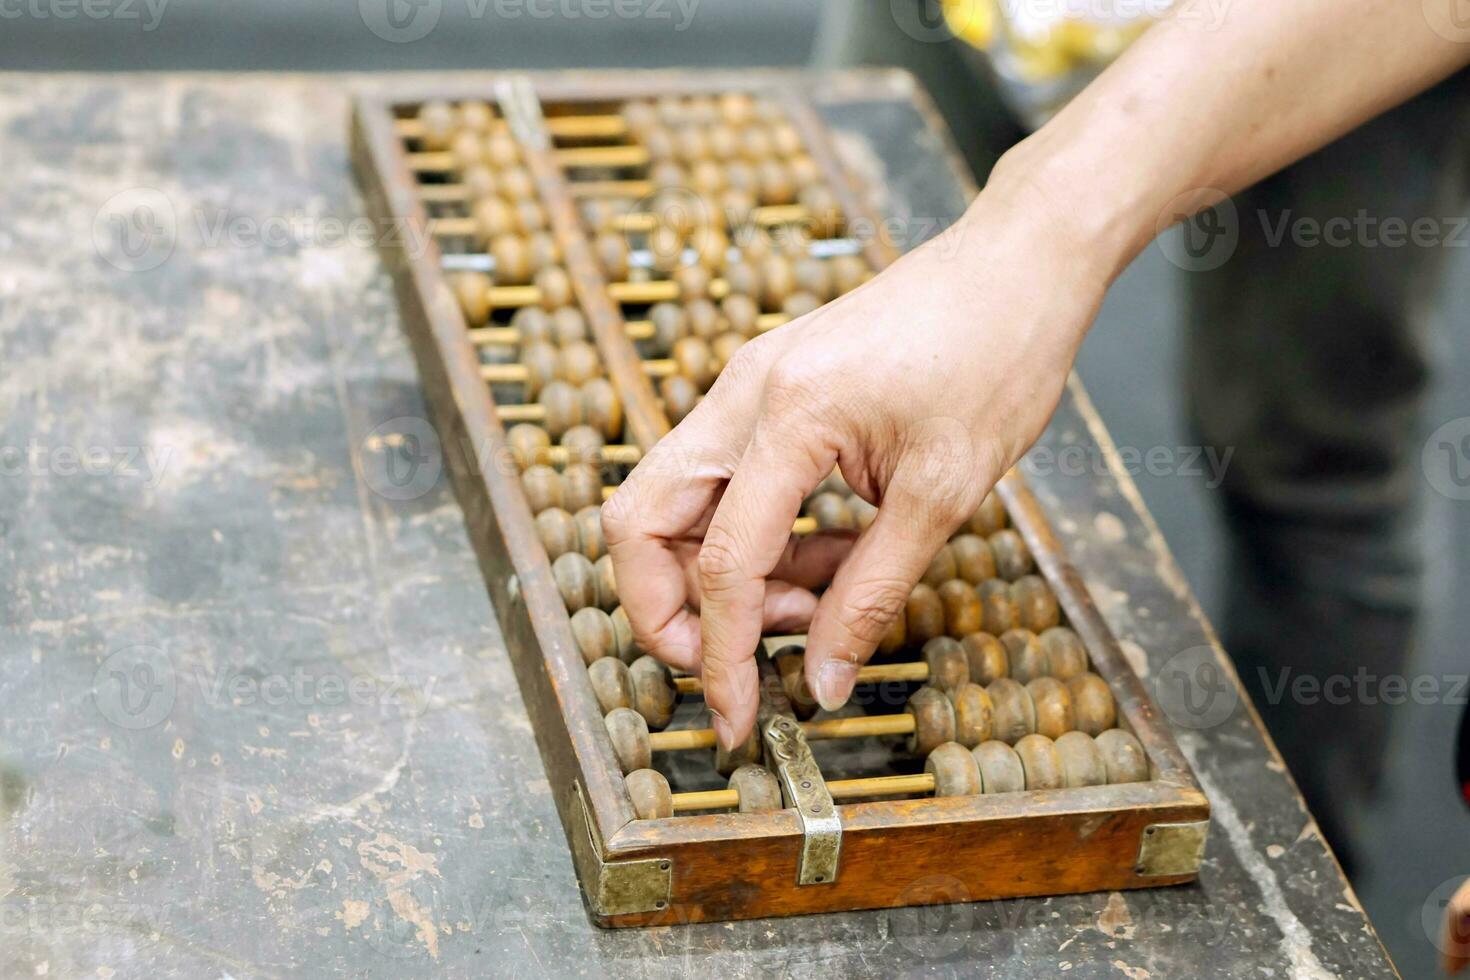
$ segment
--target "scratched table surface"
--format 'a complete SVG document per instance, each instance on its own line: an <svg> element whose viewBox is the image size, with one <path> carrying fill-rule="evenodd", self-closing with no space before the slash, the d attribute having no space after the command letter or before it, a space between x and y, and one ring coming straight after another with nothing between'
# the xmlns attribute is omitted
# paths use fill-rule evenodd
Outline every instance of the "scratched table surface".
<svg viewBox="0 0 1470 980"><path fill-rule="evenodd" d="M457 506L428 438L405 447L425 411L388 282L371 242L387 230L368 223L349 166L345 128L351 91L391 91L392 79L343 76L0 76L0 141L8 177L0 186L0 960L0 976L203 977L478 975L761 976L821 971L844 976L1308 977L1393 975L1391 964L1273 750L1212 649L1213 636L1127 478L1097 463L1108 438L1075 383L1042 443L1032 482L1115 631L1150 684L1171 673L1200 682L1159 696L1215 810L1199 884L1167 889L638 930L600 931L588 922L531 733ZM843 100L838 79L812 86L849 162L885 184L883 209L912 227L954 216L963 204L950 159L892 76L893 99Z"/></svg>

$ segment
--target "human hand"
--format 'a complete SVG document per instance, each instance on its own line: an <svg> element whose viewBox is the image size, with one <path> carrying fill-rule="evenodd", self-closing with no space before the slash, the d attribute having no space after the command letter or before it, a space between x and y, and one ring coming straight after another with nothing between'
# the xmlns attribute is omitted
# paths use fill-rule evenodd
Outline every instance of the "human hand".
<svg viewBox="0 0 1470 980"><path fill-rule="evenodd" d="M846 701L862 666L899 613L934 554L1038 436L1054 410L1079 344L1096 311L1113 270L1092 260L1029 184L1009 194L988 190L947 238L921 247L860 288L741 347L701 404L649 453L604 507L603 524L624 608L640 646L664 662L701 675L713 726L727 748L741 742L753 727L758 705L758 678L752 655L763 631L789 632L808 625L806 679L821 705L832 710ZM822 531L799 539L791 531L804 499L836 466L856 493L879 509L862 535ZM819 601L814 591L830 579Z"/></svg>

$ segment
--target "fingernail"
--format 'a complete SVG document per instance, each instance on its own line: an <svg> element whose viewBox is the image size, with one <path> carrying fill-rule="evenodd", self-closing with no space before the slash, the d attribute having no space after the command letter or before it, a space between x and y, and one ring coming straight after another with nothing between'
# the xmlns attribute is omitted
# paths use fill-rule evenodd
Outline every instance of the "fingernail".
<svg viewBox="0 0 1470 980"><path fill-rule="evenodd" d="M831 711L841 708L849 698L856 679L858 668L856 664L840 660L828 660L818 668L814 693L821 708Z"/></svg>
<svg viewBox="0 0 1470 980"><path fill-rule="evenodd" d="M719 744L727 751L733 750L735 744L729 723L718 712L711 707L710 711L712 727L716 734Z"/></svg>

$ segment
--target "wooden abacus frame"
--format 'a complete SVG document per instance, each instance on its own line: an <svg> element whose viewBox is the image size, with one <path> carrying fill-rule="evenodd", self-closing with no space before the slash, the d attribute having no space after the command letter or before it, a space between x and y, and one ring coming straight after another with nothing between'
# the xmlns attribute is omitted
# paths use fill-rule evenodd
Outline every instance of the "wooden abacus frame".
<svg viewBox="0 0 1470 980"><path fill-rule="evenodd" d="M1099 673L1115 693L1119 715L1149 755L1151 778L1148 782L1002 794L841 804L841 858L836 881L798 885L804 831L795 811L708 814L637 820L547 559L507 452L504 429L434 241L414 252L400 234L382 245L448 467L501 627L592 917L599 926L635 926L1145 887L1189 882L1198 874L1210 808L1183 756L1019 473L1008 474L997 490ZM359 98L352 119L353 160L371 212L380 220L428 229L428 217L396 121L422 101L480 99L496 106L516 134L610 379L624 399L627 435L645 451L670 428L588 243L540 109L544 103L587 103L589 114L607 114L624 99L746 91L780 100L850 219L873 217L841 168L824 125L793 76L616 72L576 76L505 76L492 90L406 87L393 102ZM854 99L894 96L886 84L864 94L864 73L843 73L842 92ZM897 256L876 236L864 246L869 263L881 269Z"/></svg>

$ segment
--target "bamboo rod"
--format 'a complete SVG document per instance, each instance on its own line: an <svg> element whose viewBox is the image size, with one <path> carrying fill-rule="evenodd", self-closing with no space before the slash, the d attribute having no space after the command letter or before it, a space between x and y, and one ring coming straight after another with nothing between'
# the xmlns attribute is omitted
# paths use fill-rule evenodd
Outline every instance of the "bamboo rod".
<svg viewBox="0 0 1470 980"><path fill-rule="evenodd" d="M552 136L566 139L617 138L625 136L627 132L625 121L618 115L594 116L554 116L545 118L546 128ZM424 128L416 117L397 118L394 123L396 134L402 139L416 139L423 136ZM508 128L503 118L492 121L492 132L504 132Z"/></svg>
<svg viewBox="0 0 1470 980"><path fill-rule="evenodd" d="M904 662L864 666L858 670L855 684L869 684L899 682L923 682L929 679L929 667L927 663L921 662ZM693 676L675 678L675 688L681 695L703 695L702 679ZM816 522L812 521L813 529ZM795 533L804 533L799 530Z"/></svg>
<svg viewBox="0 0 1470 980"><path fill-rule="evenodd" d="M801 726L809 740L817 740L911 734L915 728L915 719L911 714L905 713L827 719L801 722ZM714 729L688 729L684 730L654 732L649 735L652 751L671 751L712 748L717 744Z"/></svg>
<svg viewBox="0 0 1470 980"><path fill-rule="evenodd" d="M835 801L871 797L935 793L936 785L932 773L859 778L829 782L825 785ZM672 800L674 813L719 809L736 809L739 805L739 795L736 789L673 793Z"/></svg>
<svg viewBox="0 0 1470 980"><path fill-rule="evenodd" d="M482 379L493 384L523 384L529 379L529 371L525 364L518 363L500 363L496 364L481 364L480 371ZM677 373L677 364L669 359L648 359L641 362L643 368L650 377L661 378Z"/></svg>

